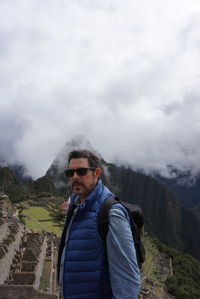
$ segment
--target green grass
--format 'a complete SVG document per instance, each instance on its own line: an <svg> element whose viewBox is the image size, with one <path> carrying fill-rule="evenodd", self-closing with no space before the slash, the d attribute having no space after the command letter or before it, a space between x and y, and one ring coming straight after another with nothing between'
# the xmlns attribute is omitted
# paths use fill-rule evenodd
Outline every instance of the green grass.
<svg viewBox="0 0 200 299"><path fill-rule="evenodd" d="M156 253L156 249L155 245L153 245L149 238L145 237L147 238L143 238L143 242L145 249L145 263L143 265L143 269L147 276L150 277L153 275L153 264L154 266L153 260L154 256Z"/></svg>
<svg viewBox="0 0 200 299"><path fill-rule="evenodd" d="M54 222L53 218L49 215L49 211L44 208L40 207L30 207L24 210L23 209L23 214L25 217L25 221L26 225L30 228L35 232L39 232L40 231L45 230L49 232L52 232L59 236L61 235L61 229L58 225L58 224Z"/></svg>
<svg viewBox="0 0 200 299"><path fill-rule="evenodd" d="M46 291L48 287L49 290L50 288L50 279L51 265L51 261L45 261L44 264L43 270L40 282L39 290L42 291Z"/></svg>
<svg viewBox="0 0 200 299"><path fill-rule="evenodd" d="M143 276L143 277L147 278L143 281L142 289L146 289L150 290L149 298L161 298L163 290L164 282L168 274L166 273L162 273L162 266L160 266L160 260L162 259L162 263L166 263L166 268L168 265L168 261L164 261L164 256L163 258L157 248L153 243L150 238L146 237L143 240L143 241L146 251L145 263L144 263L142 268Z"/></svg>

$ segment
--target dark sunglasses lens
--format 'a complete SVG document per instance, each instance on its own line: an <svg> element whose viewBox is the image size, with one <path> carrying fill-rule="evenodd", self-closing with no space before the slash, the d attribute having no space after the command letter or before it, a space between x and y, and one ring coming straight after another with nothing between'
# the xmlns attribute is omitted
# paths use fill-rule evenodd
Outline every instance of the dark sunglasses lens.
<svg viewBox="0 0 200 299"><path fill-rule="evenodd" d="M79 176L83 176L86 175L88 169L86 168L78 168L77 170L76 168L76 172Z"/></svg>
<svg viewBox="0 0 200 299"><path fill-rule="evenodd" d="M75 171L71 169L67 169L66 171L65 169L65 173L67 177L72 177L73 176Z"/></svg>
<svg viewBox="0 0 200 299"><path fill-rule="evenodd" d="M76 172L79 176L83 176L86 175L88 168L80 168L76 169L69 169L65 170L65 173L67 177L73 177L74 173Z"/></svg>

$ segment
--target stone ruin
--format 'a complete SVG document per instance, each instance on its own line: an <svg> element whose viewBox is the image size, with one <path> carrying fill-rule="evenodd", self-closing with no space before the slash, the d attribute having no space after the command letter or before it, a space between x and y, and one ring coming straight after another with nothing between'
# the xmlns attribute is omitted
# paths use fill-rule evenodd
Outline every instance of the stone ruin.
<svg viewBox="0 0 200 299"><path fill-rule="evenodd" d="M44 232L40 233L33 233L16 218L17 212L6 195L0 193L0 295L1 299L14 298L12 299L42 298L58 298L56 263L57 259L57 237L51 233Z"/></svg>
<svg viewBox="0 0 200 299"><path fill-rule="evenodd" d="M12 204L11 203L8 196L5 193L1 192L0 193L0 225L1 223L3 218L12 218L14 214L15 216L16 210Z"/></svg>

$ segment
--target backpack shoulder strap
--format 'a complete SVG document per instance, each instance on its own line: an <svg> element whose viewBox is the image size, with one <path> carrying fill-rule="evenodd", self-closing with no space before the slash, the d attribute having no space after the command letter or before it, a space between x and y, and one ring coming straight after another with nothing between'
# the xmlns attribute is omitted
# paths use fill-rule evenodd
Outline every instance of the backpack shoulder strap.
<svg viewBox="0 0 200 299"><path fill-rule="evenodd" d="M98 227L101 238L105 244L106 240L106 238L108 233L109 225L109 211L112 205L118 203L120 203L124 209L125 209L129 217L130 225L132 233L132 235L134 240L138 237L137 235L138 233L136 224L133 217L131 216L134 216L130 213L129 206L126 202L120 201L119 198L115 197L110 197L105 200L100 210L98 218Z"/></svg>
<svg viewBox="0 0 200 299"><path fill-rule="evenodd" d="M113 197L108 197L104 202L100 210L98 217L98 228L100 236L103 242L106 243L106 238L108 233L109 225L109 211L112 205L116 203L119 203L119 201L118 199Z"/></svg>
<svg viewBox="0 0 200 299"><path fill-rule="evenodd" d="M98 228L100 236L104 244L106 244L106 238L108 233L109 225L109 211L112 205L116 203L120 203L126 210L129 216L131 230L135 248L136 252L137 259L139 267L140 269L145 257L145 250L143 245L141 241L140 231L138 227L139 226L140 228L143 224L144 226L144 221L141 209L137 206L132 205L128 206L126 202L122 202L117 198L110 197L105 200L100 210L98 217Z"/></svg>

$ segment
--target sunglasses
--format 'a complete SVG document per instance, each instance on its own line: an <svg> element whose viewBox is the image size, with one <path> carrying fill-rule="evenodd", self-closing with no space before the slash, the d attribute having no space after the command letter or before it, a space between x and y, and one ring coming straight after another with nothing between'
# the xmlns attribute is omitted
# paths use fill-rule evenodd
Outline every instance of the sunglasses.
<svg viewBox="0 0 200 299"><path fill-rule="evenodd" d="M82 168L84 167L80 168L74 169L68 169L64 171L66 176L69 177L73 177L75 172L76 172L78 176L82 176L86 175L87 171L90 170L94 170L97 168L95 167Z"/></svg>

